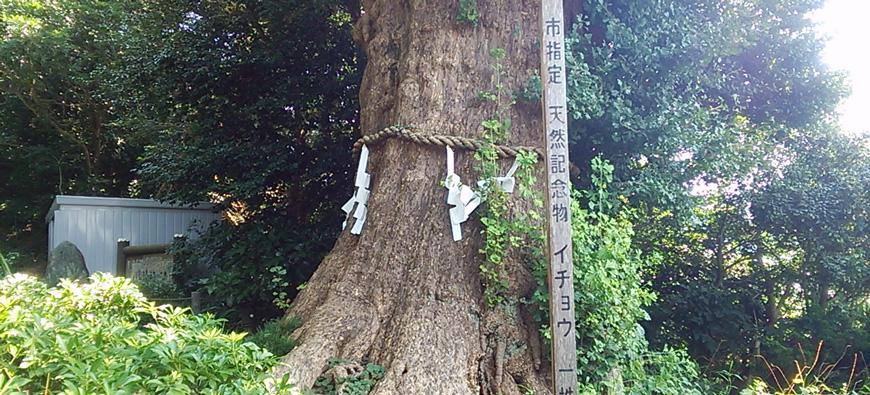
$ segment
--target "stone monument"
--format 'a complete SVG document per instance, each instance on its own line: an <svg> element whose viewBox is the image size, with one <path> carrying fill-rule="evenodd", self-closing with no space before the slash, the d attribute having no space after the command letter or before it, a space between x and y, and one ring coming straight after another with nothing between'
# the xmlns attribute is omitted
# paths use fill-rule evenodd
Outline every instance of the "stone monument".
<svg viewBox="0 0 870 395"><path fill-rule="evenodd" d="M52 287L57 285L62 278L77 279L87 279L90 275L85 263L84 257L78 248L72 242L66 241L61 243L50 252L48 264L46 268L46 282Z"/></svg>

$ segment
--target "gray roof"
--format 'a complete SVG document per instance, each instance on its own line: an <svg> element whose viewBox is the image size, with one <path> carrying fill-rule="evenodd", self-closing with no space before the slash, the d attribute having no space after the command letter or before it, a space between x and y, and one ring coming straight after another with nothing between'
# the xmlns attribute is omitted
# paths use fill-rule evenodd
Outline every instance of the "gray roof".
<svg viewBox="0 0 870 395"><path fill-rule="evenodd" d="M190 206L169 204L150 199L142 199L103 197L56 195L46 217L46 223L51 222L55 212L62 206L92 206L116 208L156 208L176 210L195 210L212 211L216 208L213 204L205 202L200 202Z"/></svg>

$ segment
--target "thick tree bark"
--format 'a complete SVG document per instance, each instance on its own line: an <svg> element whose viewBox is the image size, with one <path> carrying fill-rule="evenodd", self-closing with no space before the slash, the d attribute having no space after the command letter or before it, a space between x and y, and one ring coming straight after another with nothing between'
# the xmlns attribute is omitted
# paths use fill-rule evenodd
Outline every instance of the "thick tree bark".
<svg viewBox="0 0 870 395"><path fill-rule="evenodd" d="M372 147L368 170L372 177L369 216L361 237L344 232L287 314L301 318L303 326L294 334L300 345L284 359L285 369L302 388L311 386L331 357L370 361L386 367L386 374L372 394L520 394L519 384L535 390L535 394L548 394L549 366L543 359L537 327L522 306L491 309L484 304L479 273L480 228L474 217L463 225L464 241L454 242L451 237L445 189L439 184L445 177L445 150L393 139ZM505 82L510 90L520 87L539 67L539 1L478 0L481 19L477 27L456 20L458 2L438 0L363 0L364 12L355 25L355 35L368 57L361 93L363 133L372 133L393 124L412 125L427 133L481 137L480 122L495 112L493 106L479 104L477 93L491 87L492 69L491 48L505 48ZM542 146L540 103L513 105L511 145ZM512 295L529 297L535 285L528 268L516 260L507 263ZM476 181L470 152L457 151L457 172L468 185Z"/></svg>

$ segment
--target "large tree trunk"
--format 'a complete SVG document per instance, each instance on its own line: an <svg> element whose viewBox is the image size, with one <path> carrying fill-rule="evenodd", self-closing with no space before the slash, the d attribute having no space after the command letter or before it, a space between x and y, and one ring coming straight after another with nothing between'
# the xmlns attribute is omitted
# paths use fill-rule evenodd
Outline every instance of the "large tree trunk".
<svg viewBox="0 0 870 395"><path fill-rule="evenodd" d="M302 319L303 325L295 334L300 345L284 359L285 369L301 387L309 387L322 372L329 357L371 361L386 367L386 374L372 394L520 394L519 384L535 390L535 394L548 394L549 366L543 361L537 327L522 306L490 308L484 303L479 272L480 227L474 217L463 225L464 240L455 243L451 237L445 188L440 185L445 176L445 150L393 139L372 147L368 170L372 176L369 216L361 237L344 232L287 314ZM417 126L421 132L480 138L480 122L495 113L492 105L480 105L477 93L491 87L492 69L491 48L505 48L505 83L512 90L522 86L539 67L539 1L479 0L480 22L477 27L456 20L458 2L439 0L367 0L362 2L365 11L355 25L355 36L369 57L361 90L362 130L368 134L394 124ZM510 145L542 146L541 104L516 104L511 111L513 124ZM530 296L535 286L529 270L516 260L507 263L511 293L519 298ZM457 172L468 185L478 179L472 170L472 153L457 150Z"/></svg>

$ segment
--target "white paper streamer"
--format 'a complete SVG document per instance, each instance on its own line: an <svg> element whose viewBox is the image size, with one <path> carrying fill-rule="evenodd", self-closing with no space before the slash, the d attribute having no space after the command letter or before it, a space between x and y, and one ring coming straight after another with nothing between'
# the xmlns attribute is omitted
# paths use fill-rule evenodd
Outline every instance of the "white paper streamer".
<svg viewBox="0 0 870 395"><path fill-rule="evenodd" d="M455 206L449 209L449 213L451 224L452 234L454 241L458 241L462 239L461 224L467 220L472 212L480 205L481 199L479 195L466 185L462 185L461 178L454 171L454 152L450 146L446 147L447 157L447 176L445 180L445 186L448 190L447 201L448 205Z"/></svg>
<svg viewBox="0 0 870 395"><path fill-rule="evenodd" d="M451 228L454 241L462 240L461 223L467 221L473 211L482 203L482 199L481 195L470 188L469 186L462 184L461 179L454 171L455 163L454 152L450 146L446 147L447 157L447 176L444 183L448 190L447 203L452 206L449 210L449 214L451 223ZM504 177L496 177L489 180L481 180L477 182L477 186L481 189L485 188L491 180L497 183L497 187L506 193L513 193L516 183L514 175L518 168L519 164L518 160L515 160L512 166Z"/></svg>
<svg viewBox="0 0 870 395"><path fill-rule="evenodd" d="M351 230L351 233L357 235L361 234L363 226L367 217L367 204L370 194L371 175L366 172L369 153L367 146L363 145L360 153L360 157L355 180L355 191L353 195L341 208L346 213L346 218L341 229L345 229L351 216L356 220Z"/></svg>
<svg viewBox="0 0 870 395"><path fill-rule="evenodd" d="M511 194L513 193L516 184L516 180L513 176L517 170L519 165L518 159L515 160L512 166L508 171L505 176L501 177L496 177L492 179L497 183L497 187L506 193ZM477 182L478 187L482 189L488 185L489 180L481 180Z"/></svg>

